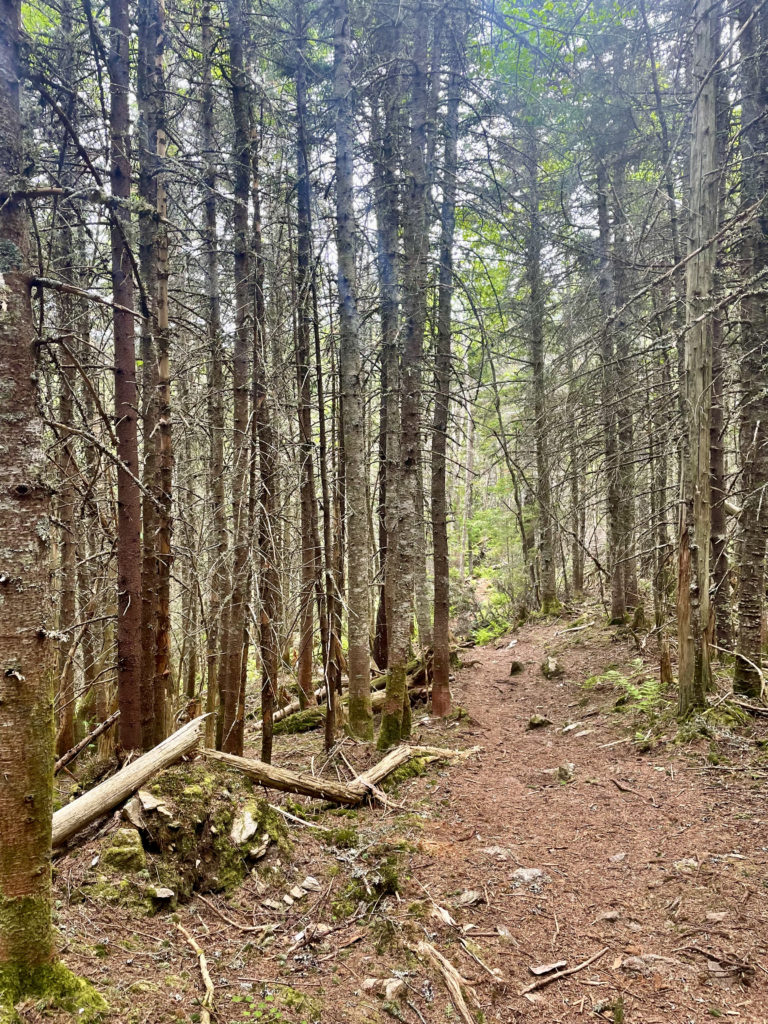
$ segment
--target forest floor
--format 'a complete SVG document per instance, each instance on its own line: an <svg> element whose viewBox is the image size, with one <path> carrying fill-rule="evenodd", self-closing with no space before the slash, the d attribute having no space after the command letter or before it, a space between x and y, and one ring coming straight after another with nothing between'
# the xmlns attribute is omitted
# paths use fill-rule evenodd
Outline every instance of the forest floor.
<svg viewBox="0 0 768 1024"><path fill-rule="evenodd" d="M469 1011L476 1022L579 1022L599 1019L627 1024L692 1024L723 1017L752 1024L768 1021L768 761L768 719L735 728L715 710L680 739L668 708L654 683L655 660L602 624L600 609L590 608L570 633L575 617L529 623L492 646L461 651L465 666L457 671L453 698L463 712L440 724L414 709L414 742L482 749L459 764L430 766L390 788L390 807L327 811L311 820L332 832L292 825L293 854L265 857L266 867L229 895L196 896L175 913L143 918L121 908L75 898L79 865L91 863L101 840L93 840L59 861L56 882L64 961L104 991L112 1008L107 1020L138 1024L200 1020L201 975L195 953L175 925L180 921L204 949L215 991L214 1022L371 1024L395 1019L413 1024L462 1020L435 966L415 946L426 939L461 973ZM324 761L318 732L278 738L276 763L320 772ZM574 968L592 958L590 966L523 996L520 992L537 980L529 968L561 961ZM356 770L368 766L377 756L368 746L345 742L342 752ZM317 944L301 945L301 932L313 923L326 923L335 929ZM282 896L310 875L318 889L289 906ZM565 675L546 680L540 665L548 654L558 658ZM246 928L269 920L277 928L263 945ZM352 776L342 758L324 770ZM519 675L508 675L513 658L524 664ZM535 714L551 723L528 728ZM30 1006L25 1021L44 1019ZM404 982L382 994L387 979Z"/></svg>

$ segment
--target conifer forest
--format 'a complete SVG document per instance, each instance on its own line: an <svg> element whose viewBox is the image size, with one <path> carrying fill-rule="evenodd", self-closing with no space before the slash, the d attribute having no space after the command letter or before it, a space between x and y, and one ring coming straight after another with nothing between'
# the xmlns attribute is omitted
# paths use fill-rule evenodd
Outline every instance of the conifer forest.
<svg viewBox="0 0 768 1024"><path fill-rule="evenodd" d="M484 1024L701 1024L715 1018L768 1023L768 1L735 0L0 0L0 1024L235 1024Z"/></svg>

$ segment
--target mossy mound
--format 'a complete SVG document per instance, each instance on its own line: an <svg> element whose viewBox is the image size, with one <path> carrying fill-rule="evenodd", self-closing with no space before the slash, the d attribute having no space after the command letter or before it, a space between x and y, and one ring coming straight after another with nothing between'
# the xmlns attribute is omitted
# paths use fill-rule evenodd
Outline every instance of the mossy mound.
<svg viewBox="0 0 768 1024"><path fill-rule="evenodd" d="M154 913L190 899L194 892L227 892L239 884L273 843L285 854L291 852L285 821L263 800L254 796L251 783L240 773L226 767L207 764L179 764L159 774L145 791L140 791L130 817L139 828L122 828L110 839L91 878L79 888L83 897L111 905L119 905L145 913Z"/></svg>
<svg viewBox="0 0 768 1024"><path fill-rule="evenodd" d="M274 731L275 735L286 734L297 734L311 731L320 727L325 721L326 708L322 706L315 706L293 713L275 724Z"/></svg>
<svg viewBox="0 0 768 1024"><path fill-rule="evenodd" d="M88 982L75 975L59 962L29 968L17 966L0 967L0 1024L16 1024L22 1019L16 1012L15 1007L23 1000L32 1000L42 1008L54 1008L76 1015L78 1022L98 1022L109 1008L104 999Z"/></svg>
<svg viewBox="0 0 768 1024"><path fill-rule="evenodd" d="M262 850L267 842L273 842L286 853L290 848L285 825L280 815L270 809L267 801L254 797L252 786L242 774L233 770L208 764L176 766L158 775L148 790L162 802L155 809L143 812L146 828L146 843L156 875L162 884L174 890L180 900L189 899L194 891L228 891L240 883L253 865L255 852ZM246 814L255 826L246 839L235 840L232 835L236 820Z"/></svg>

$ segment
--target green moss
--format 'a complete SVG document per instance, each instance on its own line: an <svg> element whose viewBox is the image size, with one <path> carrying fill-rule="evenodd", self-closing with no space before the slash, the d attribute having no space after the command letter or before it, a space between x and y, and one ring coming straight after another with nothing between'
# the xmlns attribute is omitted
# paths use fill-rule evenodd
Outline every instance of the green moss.
<svg viewBox="0 0 768 1024"><path fill-rule="evenodd" d="M275 735L288 734L298 734L313 730L320 727L324 723L326 710L324 706L315 706L297 712L286 717L274 725L274 731Z"/></svg>
<svg viewBox="0 0 768 1024"><path fill-rule="evenodd" d="M402 765L388 776L386 780L382 783L382 788L388 791L397 786L408 779L424 775L428 769L429 763L428 759L423 758L414 758Z"/></svg>
<svg viewBox="0 0 768 1024"><path fill-rule="evenodd" d="M108 1009L105 1000L89 983L75 975L59 962L31 967L12 965L0 967L0 1024L13 1024L20 1019L15 1012L14 1006L23 999L30 998L39 1002L42 1008L56 1008L75 1015L80 1022L96 1022Z"/></svg>
<svg viewBox="0 0 768 1024"><path fill-rule="evenodd" d="M351 827L343 828L329 830L324 836L325 841L328 845L341 849L352 849L359 847L359 838L357 830Z"/></svg>
<svg viewBox="0 0 768 1024"><path fill-rule="evenodd" d="M146 857L139 832L133 828L120 828L114 836L110 844L102 853L101 860L103 866L122 872L135 872L146 868Z"/></svg>

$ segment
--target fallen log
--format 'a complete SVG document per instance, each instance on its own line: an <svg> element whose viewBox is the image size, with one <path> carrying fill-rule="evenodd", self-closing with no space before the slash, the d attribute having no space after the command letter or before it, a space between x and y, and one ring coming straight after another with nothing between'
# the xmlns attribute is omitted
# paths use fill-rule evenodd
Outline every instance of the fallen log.
<svg viewBox="0 0 768 1024"><path fill-rule="evenodd" d="M110 778L54 813L52 845L57 848L86 826L111 810L126 799L156 773L169 766L193 749L201 738L206 714L187 723L160 744L123 768Z"/></svg>
<svg viewBox="0 0 768 1024"><path fill-rule="evenodd" d="M343 783L336 780L320 778L286 769L255 759L245 758L202 747L200 752L203 756L238 769L266 787L350 806L360 806L369 795L376 796L375 790L378 784L398 768L413 758L424 757L433 760L449 758L463 758L477 752L477 747L465 751L426 746L403 745L395 748L376 764L349 783Z"/></svg>
<svg viewBox="0 0 768 1024"><path fill-rule="evenodd" d="M110 729L120 716L120 711L117 710L101 723L73 747L59 758L55 763L54 768L54 775L70 763L87 747L101 735Z"/></svg>

